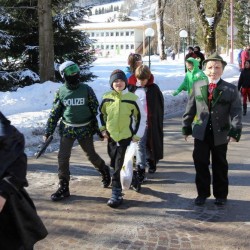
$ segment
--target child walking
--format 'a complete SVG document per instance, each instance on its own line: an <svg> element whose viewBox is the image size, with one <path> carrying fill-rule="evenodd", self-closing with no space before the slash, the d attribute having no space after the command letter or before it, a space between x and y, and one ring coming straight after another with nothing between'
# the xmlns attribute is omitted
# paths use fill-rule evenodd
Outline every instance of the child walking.
<svg viewBox="0 0 250 250"><path fill-rule="evenodd" d="M105 165L104 161L95 151L93 140L93 135L98 132L98 126L96 118L98 111L97 111L99 104L93 89L86 84L80 82L80 70L77 64L71 61L65 61L59 68L60 73L65 82L56 93L52 109L47 122L45 131L44 140L53 134L59 120L60 120L59 131L61 137L60 140L60 146L58 154L58 167L59 187L56 192L51 195L51 201L59 201L70 196L69 185L70 177L69 162L73 145L76 139L89 160L102 176L102 183L104 188L108 187L111 181L109 167Z"/></svg>
<svg viewBox="0 0 250 250"><path fill-rule="evenodd" d="M245 116L247 112L247 98L250 102L250 60L248 60L245 62L245 66L244 68L241 72L238 83L238 90L242 92L241 93L243 98L243 115Z"/></svg>
<svg viewBox="0 0 250 250"><path fill-rule="evenodd" d="M163 129L164 107L164 99L161 91L159 87L154 82L154 78L148 66L144 65L140 65L136 70L134 75L130 77L129 82L129 89L139 95L147 114L147 127L143 137L138 144L138 153L136 158L137 162L137 169L141 180L145 179L145 166L148 166L148 173L154 173L156 170L156 166L159 160L163 158Z"/></svg>
<svg viewBox="0 0 250 250"><path fill-rule="evenodd" d="M112 177L112 197L108 200L107 205L114 208L120 206L123 200L121 183L120 178L120 173L124 160L126 150L131 141L138 142L144 133L146 124L146 116L138 96L128 91L127 86L127 79L125 73L121 70L117 69L112 72L110 78L109 82L112 90L103 95L101 105L100 105L98 118L99 128L104 138L107 138L108 142L108 153L111 159L111 166L114 170Z"/></svg>

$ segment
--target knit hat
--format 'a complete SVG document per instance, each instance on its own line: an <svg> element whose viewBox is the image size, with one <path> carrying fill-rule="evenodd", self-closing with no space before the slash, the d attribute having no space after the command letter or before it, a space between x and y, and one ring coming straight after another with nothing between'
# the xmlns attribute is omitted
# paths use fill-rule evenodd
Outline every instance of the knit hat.
<svg viewBox="0 0 250 250"><path fill-rule="evenodd" d="M117 69L115 70L111 73L109 82L112 89L113 87L113 82L118 79L120 79L124 81L127 88L127 78L125 74L122 70Z"/></svg>
<svg viewBox="0 0 250 250"><path fill-rule="evenodd" d="M223 60L223 58L216 52L214 52L214 53L210 55L207 59L203 61L203 66L209 61L221 61L224 67L227 65L227 62Z"/></svg>

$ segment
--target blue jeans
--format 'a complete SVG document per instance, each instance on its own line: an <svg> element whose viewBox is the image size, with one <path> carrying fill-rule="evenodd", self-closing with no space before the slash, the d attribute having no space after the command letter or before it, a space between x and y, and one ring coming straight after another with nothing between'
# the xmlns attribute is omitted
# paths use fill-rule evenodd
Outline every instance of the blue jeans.
<svg viewBox="0 0 250 250"><path fill-rule="evenodd" d="M136 165L140 165L141 169L145 169L146 164L147 152L146 141L147 143L147 127L144 132L143 138L142 136L138 143L136 158Z"/></svg>

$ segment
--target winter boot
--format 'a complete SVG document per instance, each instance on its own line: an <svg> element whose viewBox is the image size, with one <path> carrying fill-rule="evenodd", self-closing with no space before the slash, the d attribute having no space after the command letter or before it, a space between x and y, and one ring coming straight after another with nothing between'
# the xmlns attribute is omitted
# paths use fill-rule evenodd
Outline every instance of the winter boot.
<svg viewBox="0 0 250 250"><path fill-rule="evenodd" d="M131 186L133 190L136 190L134 191L139 192L141 189L141 183L139 179L138 172L137 170L133 170L133 174Z"/></svg>
<svg viewBox="0 0 250 250"><path fill-rule="evenodd" d="M155 173L156 169L156 165L151 159L147 159L146 164L148 167L148 173Z"/></svg>
<svg viewBox="0 0 250 250"><path fill-rule="evenodd" d="M243 116L245 116L247 112L247 104L243 104Z"/></svg>
<svg viewBox="0 0 250 250"><path fill-rule="evenodd" d="M51 200L54 201L59 201L65 198L70 196L69 187L69 182L65 180L60 180L59 185L59 187L57 191L51 195Z"/></svg>
<svg viewBox="0 0 250 250"><path fill-rule="evenodd" d="M122 204L123 199L122 194L122 190L121 188L113 187L112 188L112 195L110 199L108 200L107 205L113 208L116 208Z"/></svg>
<svg viewBox="0 0 250 250"><path fill-rule="evenodd" d="M106 188L110 185L111 181L110 172L109 167L105 165L103 169L98 171L101 173L102 177L102 179L103 187Z"/></svg>
<svg viewBox="0 0 250 250"><path fill-rule="evenodd" d="M139 164L137 167L137 177L140 184L141 182L141 184L146 180L145 169L146 168L142 168Z"/></svg>

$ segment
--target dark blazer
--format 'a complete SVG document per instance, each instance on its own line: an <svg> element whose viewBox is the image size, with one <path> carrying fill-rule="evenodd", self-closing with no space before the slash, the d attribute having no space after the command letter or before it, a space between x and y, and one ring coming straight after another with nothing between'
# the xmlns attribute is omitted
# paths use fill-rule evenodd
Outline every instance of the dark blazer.
<svg viewBox="0 0 250 250"><path fill-rule="evenodd" d="M196 82L193 86L193 91L188 101L185 113L183 115L183 125L182 132L184 135L188 135L192 134L195 139L204 140L207 127L211 114L212 127L214 136L214 142L215 146L227 143L227 137L229 136L235 138L238 142L241 136L242 124L241 120L242 118L242 109L240 96L238 90L236 86L221 79L218 83L217 87L214 91L211 106L211 113L209 112L208 101L208 83L204 80Z"/></svg>

